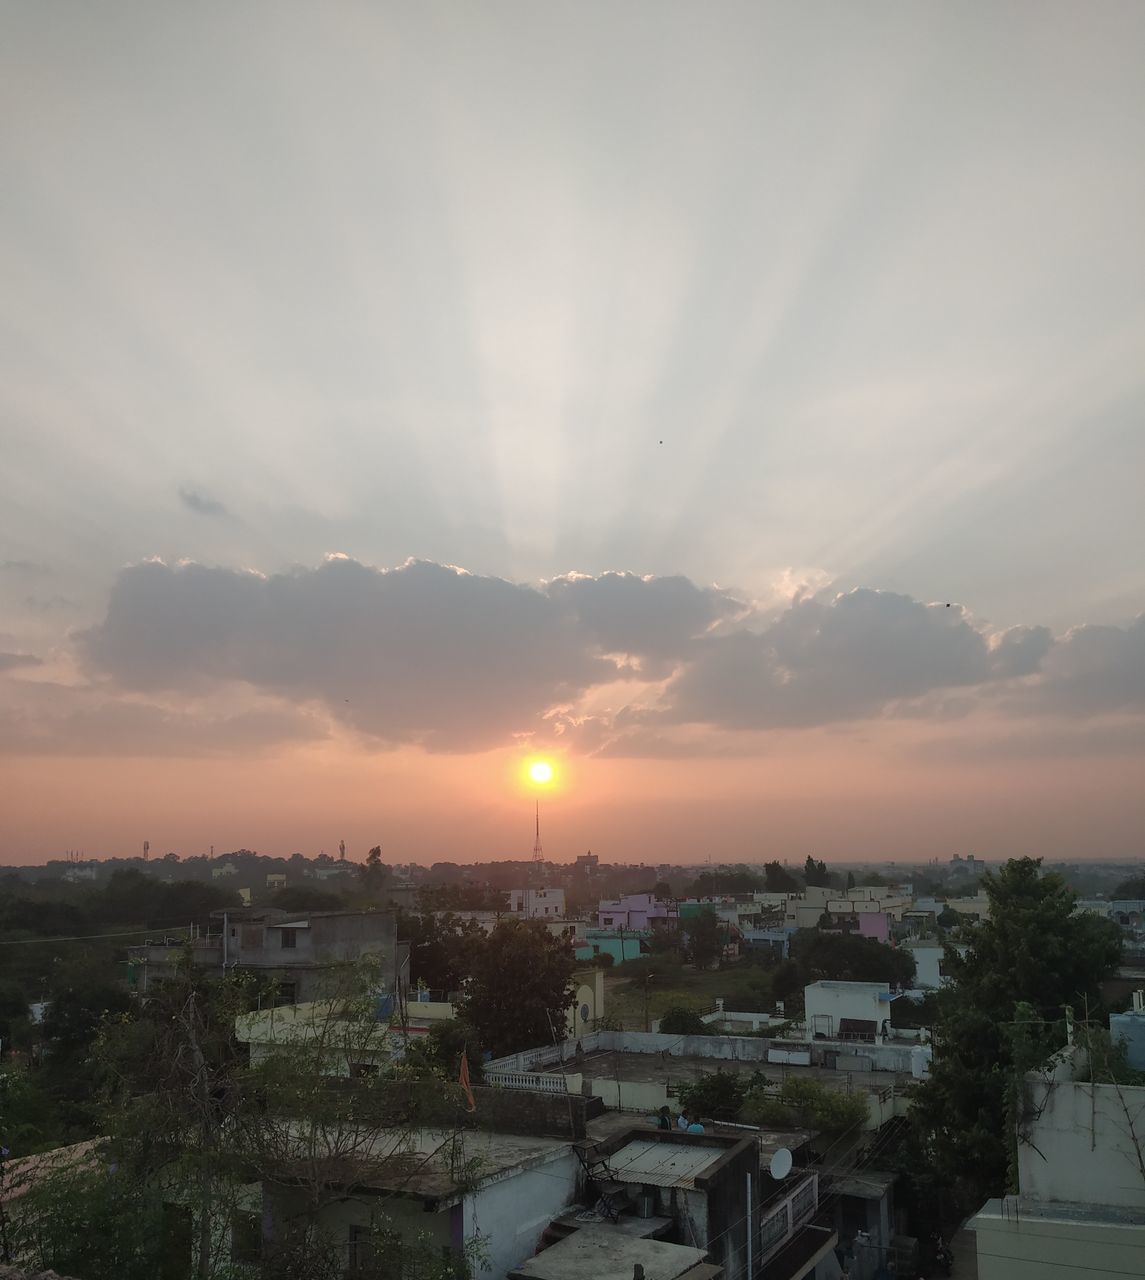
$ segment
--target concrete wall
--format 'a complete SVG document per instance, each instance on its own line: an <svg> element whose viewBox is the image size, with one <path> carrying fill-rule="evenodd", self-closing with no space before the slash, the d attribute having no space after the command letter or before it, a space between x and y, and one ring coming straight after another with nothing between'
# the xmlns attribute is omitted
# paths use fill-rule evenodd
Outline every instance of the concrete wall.
<svg viewBox="0 0 1145 1280"><path fill-rule="evenodd" d="M1029 1142L1019 1143L1019 1187L1023 1198L1045 1201L1076 1202L1145 1212L1145 1176L1138 1147L1145 1153L1145 1087L1053 1081L1049 1083L1028 1076L1031 1110L1038 1117L1029 1126Z"/></svg>
<svg viewBox="0 0 1145 1280"><path fill-rule="evenodd" d="M1145 1225L1139 1223L1089 1222L1024 1214L1015 1200L1009 1197L1006 1202L990 1201L970 1223L976 1233L979 1280L1094 1280L1100 1277L1145 1277Z"/></svg>
<svg viewBox="0 0 1145 1280"><path fill-rule="evenodd" d="M890 1018L889 988L880 984L855 982L832 982L824 981L808 985L804 990L806 1023L810 1034L822 1033L829 1037L838 1035L842 1018L874 1022L876 1030L880 1029L883 1021Z"/></svg>
<svg viewBox="0 0 1145 1280"><path fill-rule="evenodd" d="M542 1233L551 1220L577 1199L580 1165L572 1151L565 1151L557 1158L483 1187L465 1199L463 1209L463 1230L467 1242L478 1234L488 1250L487 1260L477 1274L484 1274L498 1280L534 1254Z"/></svg>

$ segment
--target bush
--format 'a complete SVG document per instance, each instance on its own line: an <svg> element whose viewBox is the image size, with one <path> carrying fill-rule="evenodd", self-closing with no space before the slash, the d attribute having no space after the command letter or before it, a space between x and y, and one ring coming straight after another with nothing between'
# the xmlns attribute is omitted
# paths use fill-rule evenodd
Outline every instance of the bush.
<svg viewBox="0 0 1145 1280"><path fill-rule="evenodd" d="M709 1028L696 1011L676 1006L666 1011L660 1020L660 1032L664 1034L685 1035L702 1035L709 1034Z"/></svg>
<svg viewBox="0 0 1145 1280"><path fill-rule="evenodd" d="M818 1081L804 1077L788 1077L777 1091L762 1080L756 1081L742 1104L742 1114L746 1122L768 1127L802 1126L833 1136L860 1129L869 1117L869 1104L865 1092L848 1093L830 1088Z"/></svg>
<svg viewBox="0 0 1145 1280"><path fill-rule="evenodd" d="M593 967L602 969L612 969L615 963L615 958L611 953L602 951L595 955L592 960Z"/></svg>
<svg viewBox="0 0 1145 1280"><path fill-rule="evenodd" d="M737 1122L748 1090L749 1078L738 1074L718 1070L689 1084L680 1086L679 1095L682 1109L707 1120Z"/></svg>

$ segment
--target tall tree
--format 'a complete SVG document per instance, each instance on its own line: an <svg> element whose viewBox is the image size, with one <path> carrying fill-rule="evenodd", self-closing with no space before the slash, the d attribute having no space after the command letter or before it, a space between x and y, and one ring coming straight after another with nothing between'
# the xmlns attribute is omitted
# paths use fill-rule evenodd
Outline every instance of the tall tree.
<svg viewBox="0 0 1145 1280"><path fill-rule="evenodd" d="M707 968L720 956L722 948L721 943L721 923L714 911L704 910L688 919L686 924L688 957L697 968Z"/></svg>
<svg viewBox="0 0 1145 1280"><path fill-rule="evenodd" d="M573 952L566 939L554 938L540 922L511 920L499 923L475 956L472 974L457 1009L460 1018L476 1028L483 1044L497 1056L548 1043L564 1036L568 1010L575 993Z"/></svg>
<svg viewBox="0 0 1145 1280"><path fill-rule="evenodd" d="M778 893L794 893L798 891L800 886L794 876L789 872L777 861L770 861L764 865L764 887L767 892Z"/></svg>
<svg viewBox="0 0 1145 1280"><path fill-rule="evenodd" d="M1073 913L1077 897L1058 874L1041 875L1041 859L1024 858L1008 862L997 874L987 874L983 885L990 904L989 916L968 935L969 949L964 958L948 951L947 964L956 980L939 994L934 1058L929 1077L917 1090L911 1110L920 1152L964 1213L1007 1191L1013 1128L1007 1105L1017 1074L1028 1067L1029 1034L1024 1038L1023 1061L1015 1062L1016 1023L1035 1026L1037 1043L1044 1056L1065 1042L1064 1010L1070 1008L1079 1016L1100 1010L1100 982L1118 965L1122 945L1116 927L1093 915Z"/></svg>
<svg viewBox="0 0 1145 1280"><path fill-rule="evenodd" d="M804 876L806 884L810 887L830 887L830 876L824 861L815 859L809 855L805 860Z"/></svg>

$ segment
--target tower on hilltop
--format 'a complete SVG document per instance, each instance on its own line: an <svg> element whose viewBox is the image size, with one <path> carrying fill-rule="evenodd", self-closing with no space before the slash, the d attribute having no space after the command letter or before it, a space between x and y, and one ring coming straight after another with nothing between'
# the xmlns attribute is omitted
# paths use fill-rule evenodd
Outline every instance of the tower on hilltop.
<svg viewBox="0 0 1145 1280"><path fill-rule="evenodd" d="M538 864L543 862L543 854L541 840L539 830L539 798L536 802L535 819L535 840L532 857L533 862Z"/></svg>

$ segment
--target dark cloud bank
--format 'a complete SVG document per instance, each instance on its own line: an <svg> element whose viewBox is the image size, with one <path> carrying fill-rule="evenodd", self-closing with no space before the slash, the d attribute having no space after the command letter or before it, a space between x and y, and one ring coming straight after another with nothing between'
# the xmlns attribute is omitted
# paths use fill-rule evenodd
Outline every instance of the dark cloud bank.
<svg viewBox="0 0 1145 1280"><path fill-rule="evenodd" d="M232 680L295 703L320 703L335 717L381 742L463 751L504 745L515 735L565 728L580 750L615 750L616 737L690 724L745 731L820 726L879 717L940 715L941 695L960 692L1015 720L1046 713L1076 718L1145 710L1145 616L1127 627L1081 626L1056 639L1044 627L1016 627L997 634L980 627L961 609L868 589L802 597L774 616L760 618L745 599L677 577L645 578L630 574L570 575L533 587L420 560L386 571L337 556L319 567L270 576L191 564L145 563L123 570L113 587L104 621L78 637L82 659L92 674L112 687L137 693L202 693ZM594 685L631 681L630 705L609 717L575 719L567 713Z"/></svg>

